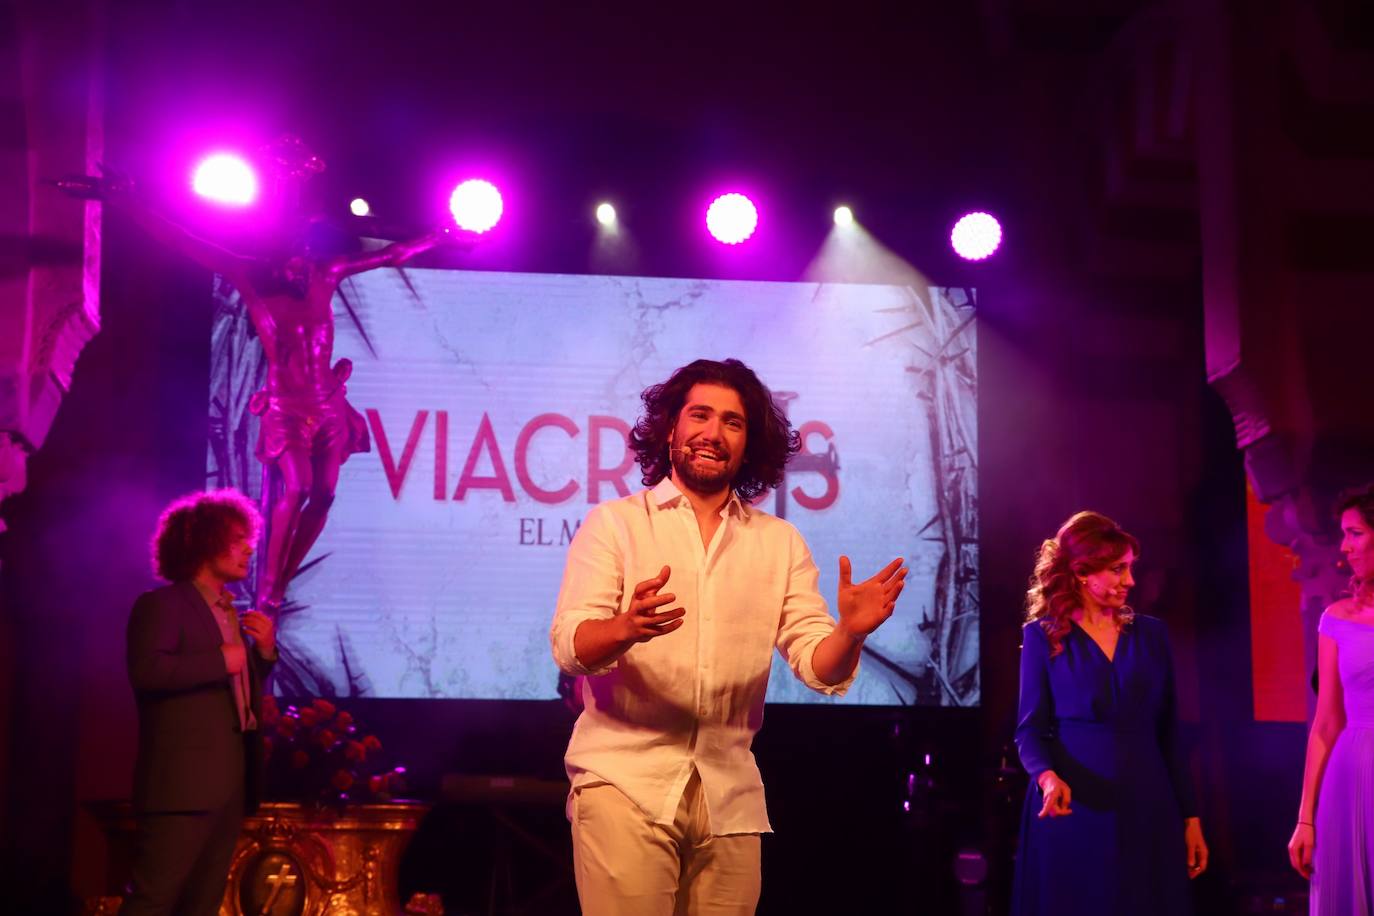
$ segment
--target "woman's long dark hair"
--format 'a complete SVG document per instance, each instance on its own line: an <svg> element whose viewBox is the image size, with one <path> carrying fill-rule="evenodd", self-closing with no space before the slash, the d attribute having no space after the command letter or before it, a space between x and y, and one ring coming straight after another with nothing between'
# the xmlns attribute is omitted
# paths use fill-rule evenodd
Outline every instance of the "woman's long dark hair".
<svg viewBox="0 0 1374 916"><path fill-rule="evenodd" d="M694 385L705 383L727 387L738 393L746 412L746 446L742 465L731 486L741 499L748 502L780 483L788 460L801 449L800 437L775 403L769 390L749 367L734 358L721 361L700 359L676 370L666 382L648 387L642 394L645 410L630 435L629 444L636 454L643 473L642 480L646 486L653 486L671 474L670 436L688 394Z"/></svg>

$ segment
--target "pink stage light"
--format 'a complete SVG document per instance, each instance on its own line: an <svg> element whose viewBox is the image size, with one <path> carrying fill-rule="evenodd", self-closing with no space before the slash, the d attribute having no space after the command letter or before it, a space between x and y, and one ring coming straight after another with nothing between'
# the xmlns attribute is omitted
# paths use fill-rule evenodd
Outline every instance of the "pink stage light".
<svg viewBox="0 0 1374 916"><path fill-rule="evenodd" d="M733 245L739 244L752 236L758 225L758 212L754 204L745 195L738 193L727 193L716 198L709 206L706 216L707 227L713 237L724 244Z"/></svg>
<svg viewBox="0 0 1374 916"><path fill-rule="evenodd" d="M479 234L487 232L500 221L503 211L503 201L499 190L490 182L479 179L469 179L459 184L452 193L449 202L449 209L457 225L464 230Z"/></svg>
<svg viewBox="0 0 1374 916"><path fill-rule="evenodd" d="M248 206L256 201L258 194L258 180L255 171L244 158L230 153L216 153L202 160L193 173L192 188L197 195L217 203L234 206Z"/></svg>
<svg viewBox="0 0 1374 916"><path fill-rule="evenodd" d="M982 260L992 255L999 248L1002 237L1002 229L997 219L987 212L972 212L959 219L951 232L950 241L956 253L968 260Z"/></svg>

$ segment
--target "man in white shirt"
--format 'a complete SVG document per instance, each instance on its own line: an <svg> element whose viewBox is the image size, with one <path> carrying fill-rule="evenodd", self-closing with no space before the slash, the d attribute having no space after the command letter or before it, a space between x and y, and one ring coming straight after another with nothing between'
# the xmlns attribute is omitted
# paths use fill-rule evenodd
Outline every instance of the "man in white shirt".
<svg viewBox="0 0 1374 916"><path fill-rule="evenodd" d="M566 752L577 887L585 916L620 914L752 914L760 893L760 834L771 831L751 743L761 723L772 652L776 646L800 681L822 694L839 695L853 682L864 639L890 616L907 574L899 557L864 583L853 584L848 558L839 558L838 625L817 590L818 570L795 527L750 505L751 500L780 483L787 460L800 449L800 439L754 372L734 359L694 361L642 394L646 410L630 437L649 490L595 507L571 544L550 638L559 668L577 676L584 706Z"/></svg>

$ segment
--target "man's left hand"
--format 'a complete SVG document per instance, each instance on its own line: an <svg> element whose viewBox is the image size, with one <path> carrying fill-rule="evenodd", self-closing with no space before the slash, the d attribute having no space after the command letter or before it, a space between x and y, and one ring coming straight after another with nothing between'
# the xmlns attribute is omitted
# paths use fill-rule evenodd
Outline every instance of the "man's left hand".
<svg viewBox="0 0 1374 916"><path fill-rule="evenodd" d="M848 635L862 639L874 631L892 615L896 601L902 590L908 569L902 565L902 558L894 559L870 579L856 585L852 581L851 563L847 555L839 558L839 584L837 602L839 625Z"/></svg>
<svg viewBox="0 0 1374 916"><path fill-rule="evenodd" d="M272 619L259 611L253 610L244 613L240 618L243 629L254 641L259 655L266 659L271 659L276 656L275 635L275 628Z"/></svg>

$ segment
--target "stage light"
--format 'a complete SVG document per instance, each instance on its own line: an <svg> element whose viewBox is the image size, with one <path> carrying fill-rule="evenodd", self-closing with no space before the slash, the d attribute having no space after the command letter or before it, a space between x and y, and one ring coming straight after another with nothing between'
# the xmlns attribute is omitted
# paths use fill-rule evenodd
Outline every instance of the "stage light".
<svg viewBox="0 0 1374 916"><path fill-rule="evenodd" d="M597 221L603 226L608 227L614 226L617 221L617 214L613 205L608 202L602 202L596 209L595 213Z"/></svg>
<svg viewBox="0 0 1374 916"><path fill-rule="evenodd" d="M850 207L842 205L836 208L833 215L835 226L846 227L854 224L854 214Z"/></svg>
<svg viewBox="0 0 1374 916"><path fill-rule="evenodd" d="M950 237L951 243L957 254L968 260L982 260L993 254L999 247L1002 237L1002 229L995 217L985 212L973 212L962 217L954 226Z"/></svg>
<svg viewBox="0 0 1374 916"><path fill-rule="evenodd" d="M717 197L709 206L706 216L707 227L713 237L724 244L733 245L741 243L752 236L757 226L759 217L756 207L745 195L738 193L730 193Z"/></svg>
<svg viewBox="0 0 1374 916"><path fill-rule="evenodd" d="M258 181L255 172L245 159L231 153L216 153L202 160L194 171L192 185L194 192L200 196L218 203L236 206L247 206L256 200L258 192Z"/></svg>
<svg viewBox="0 0 1374 916"><path fill-rule="evenodd" d="M479 234L487 232L500 221L503 211L503 202L500 192L492 183L479 179L470 179L459 184L450 195L449 208L456 223L460 228Z"/></svg>
<svg viewBox="0 0 1374 916"><path fill-rule="evenodd" d="M350 210L353 215L360 217L365 217L370 216L372 211L368 202L362 198L355 198L350 203Z"/></svg>

